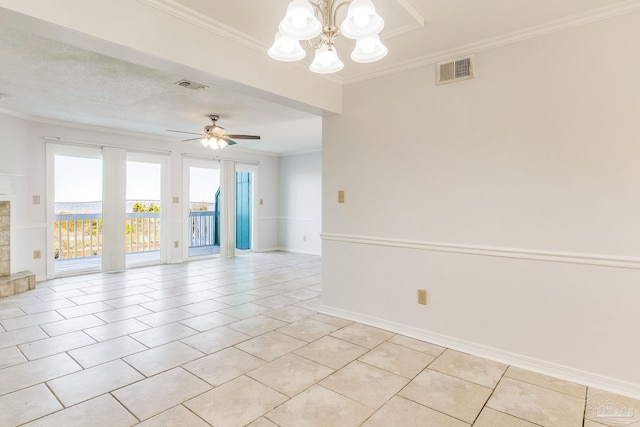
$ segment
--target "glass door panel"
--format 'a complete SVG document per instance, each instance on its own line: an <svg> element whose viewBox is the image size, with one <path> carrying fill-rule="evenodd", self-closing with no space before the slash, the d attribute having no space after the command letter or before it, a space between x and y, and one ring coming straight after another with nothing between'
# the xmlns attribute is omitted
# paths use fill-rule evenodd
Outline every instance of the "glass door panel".
<svg viewBox="0 0 640 427"><path fill-rule="evenodd" d="M161 209L162 167L161 163L127 160L126 197L126 221L125 230L126 234L125 247L127 266L154 263L162 261L161 246Z"/></svg>
<svg viewBox="0 0 640 427"><path fill-rule="evenodd" d="M86 157L56 154L54 158L54 236L53 240L54 268L55 275L100 270L102 265L102 159L97 157Z"/></svg>
<svg viewBox="0 0 640 427"><path fill-rule="evenodd" d="M194 257L219 254L220 250L220 243L219 220L220 170L212 167L200 167L190 166L189 171L189 206L188 229L188 257Z"/></svg>

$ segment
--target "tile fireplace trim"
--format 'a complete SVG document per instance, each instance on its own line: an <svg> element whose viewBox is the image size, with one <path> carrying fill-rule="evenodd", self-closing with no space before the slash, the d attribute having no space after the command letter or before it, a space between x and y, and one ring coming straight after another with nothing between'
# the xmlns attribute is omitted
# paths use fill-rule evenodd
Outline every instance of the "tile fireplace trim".
<svg viewBox="0 0 640 427"><path fill-rule="evenodd" d="M15 212L16 212L16 196L7 194L0 194L0 202L4 201L8 201L10 205L10 246L9 244L10 252L10 273L14 273L17 271L16 264L17 253L16 250L16 238L17 224Z"/></svg>

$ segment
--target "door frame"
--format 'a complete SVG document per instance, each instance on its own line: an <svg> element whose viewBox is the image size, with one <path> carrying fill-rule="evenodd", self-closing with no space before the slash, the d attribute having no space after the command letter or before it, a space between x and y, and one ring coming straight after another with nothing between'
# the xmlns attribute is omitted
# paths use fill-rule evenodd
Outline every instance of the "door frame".
<svg viewBox="0 0 640 427"><path fill-rule="evenodd" d="M189 240L189 210L191 181L190 170L192 167L199 168L220 170L220 165L219 161L214 159L208 160L196 158L184 157L183 160L183 184L182 217L182 231L181 235L182 247L181 253L183 262L192 259L196 259L209 258L219 256L219 254L197 256L195 257L189 257L189 248L188 244ZM220 175L220 179L222 179L221 174ZM220 183L220 188L222 187Z"/></svg>
<svg viewBox="0 0 640 427"><path fill-rule="evenodd" d="M169 218L168 212L170 208L169 163L169 158L165 155L142 153L132 151L126 153L126 161L129 162L149 163L160 164L161 169L160 186L161 184L160 198L161 196L160 205L160 260L147 263L141 263L133 265L132 267L139 267L147 265L165 264L168 258L167 254L170 247L169 242L170 235Z"/></svg>
<svg viewBox="0 0 640 427"><path fill-rule="evenodd" d="M71 157L77 157L99 159L102 161L102 151L100 147L93 148L74 145L46 142L45 149L46 162L45 167L46 199L46 234L47 250L45 251L46 257L46 276L48 280L58 277L55 273L55 261L53 257L53 250L55 242L54 232L55 212L55 156L59 155ZM82 270L72 272L78 275ZM104 198L101 191L101 201ZM94 272L97 270L90 270Z"/></svg>
<svg viewBox="0 0 640 427"><path fill-rule="evenodd" d="M251 218L250 222L251 232L251 248L247 250L239 250L240 253L247 252L259 252L259 246L256 239L258 235L258 229L257 212L259 207L258 188L258 178L259 166L245 164L238 162L236 165L236 172L248 172L253 173L251 185Z"/></svg>

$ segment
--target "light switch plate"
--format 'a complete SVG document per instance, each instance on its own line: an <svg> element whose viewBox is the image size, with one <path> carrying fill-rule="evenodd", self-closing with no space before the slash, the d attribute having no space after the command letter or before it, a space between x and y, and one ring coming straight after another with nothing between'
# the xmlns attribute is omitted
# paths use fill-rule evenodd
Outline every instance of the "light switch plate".
<svg viewBox="0 0 640 427"><path fill-rule="evenodd" d="M338 193L338 203L345 203L345 194L344 190L339 190Z"/></svg>

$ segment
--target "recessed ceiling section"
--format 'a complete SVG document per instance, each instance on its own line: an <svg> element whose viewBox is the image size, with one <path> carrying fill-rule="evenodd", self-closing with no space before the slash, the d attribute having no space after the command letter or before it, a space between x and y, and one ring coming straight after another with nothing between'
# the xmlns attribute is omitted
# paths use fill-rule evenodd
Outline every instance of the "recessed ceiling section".
<svg viewBox="0 0 640 427"><path fill-rule="evenodd" d="M542 34L545 30L552 31L638 9L638 0L559 0L551 2L542 2L538 0L485 0L481 1L459 0L376 0L375 4L377 11L385 20L385 27L381 34L382 41L389 49L389 56L373 64L357 64L347 60L354 46L352 41L340 37L336 45L340 57L345 64L344 69L330 77L346 84L392 72L431 60L438 60L450 54L469 54L474 52L460 52L460 48L465 47L484 49L488 46L498 46L503 38L505 42L512 41L517 34ZM285 13L290 0L274 0L266 1L244 0L140 0L145 3L170 13L180 8L182 18L202 24L204 20L212 31L223 37L227 26L232 27L234 31L226 33L226 37L251 46L265 54ZM303 65L308 66L313 56L309 51ZM280 64L281 68L301 65L294 64Z"/></svg>
<svg viewBox="0 0 640 427"><path fill-rule="evenodd" d="M230 2L223 0L141 0L146 4L199 26L204 27L214 33L231 41L241 43L265 54L272 42L280 22L284 16L290 0L259 1L251 0L237 0ZM384 40L424 28L425 18L406 0L384 0L375 3L378 13L384 17L385 23L381 36ZM348 58L355 45L354 41L340 37L335 45L342 58ZM311 49L307 47L308 53L304 63L308 66L312 60ZM337 16L340 23L346 14L346 8L342 8Z"/></svg>

